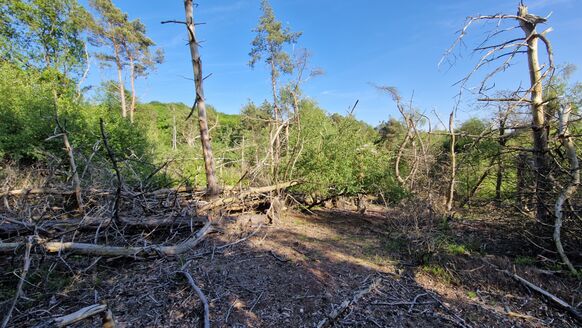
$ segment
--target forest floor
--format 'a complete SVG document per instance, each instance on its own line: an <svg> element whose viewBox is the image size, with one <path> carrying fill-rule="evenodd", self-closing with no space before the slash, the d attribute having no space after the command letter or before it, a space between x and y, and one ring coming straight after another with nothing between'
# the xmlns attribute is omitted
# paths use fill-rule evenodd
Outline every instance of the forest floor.
<svg viewBox="0 0 582 328"><path fill-rule="evenodd" d="M11 323L17 327L35 326L51 317L71 313L84 306L106 301L113 312L119 327L196 327L200 325L201 305L198 297L178 271L183 269L188 271L209 300L212 327L315 327L344 301L350 301L358 291L369 291L347 308L332 325L339 327L578 327L565 312L555 309L497 268L513 271L574 305L582 301L582 292L580 280L541 264L539 259L530 256L538 251L521 236L522 225L515 225L489 214L487 220L477 217L458 217L448 222L419 221L410 218L416 214L372 205L364 214L348 209L320 209L308 214L292 212L272 225L263 224L260 216L225 217L217 222L215 231L207 236L204 242L186 256L145 261L67 256L35 259L36 271L31 274ZM20 258L0 258L1 273L0 280L0 308L4 308L17 281L12 272L20 267ZM79 327L97 326L98 321L82 323Z"/></svg>

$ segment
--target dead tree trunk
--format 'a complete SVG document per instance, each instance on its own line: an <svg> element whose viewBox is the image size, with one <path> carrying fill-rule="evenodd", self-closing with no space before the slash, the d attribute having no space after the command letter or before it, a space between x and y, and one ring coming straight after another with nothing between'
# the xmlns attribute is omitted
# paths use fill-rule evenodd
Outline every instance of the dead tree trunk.
<svg viewBox="0 0 582 328"><path fill-rule="evenodd" d="M572 273L576 274L577 272L565 253L561 240L561 229L563 222L563 207L565 202L575 193L580 182L580 168L575 145L572 136L569 135L568 126L569 118L572 108L570 105L564 107L560 113L559 132L558 136L562 143L565 149L570 168L571 181L563 190L557 200L555 206L555 217L553 238L558 252L560 255L563 261Z"/></svg>
<svg viewBox="0 0 582 328"><path fill-rule="evenodd" d="M277 93L277 79L276 75L277 73L275 65L273 59L271 62L271 79L273 98L274 120L272 130L274 134L271 138L274 138L274 144L270 146L272 162L271 172L275 183L277 181L278 169L280 154L280 149L279 124L280 126L279 115L280 117L279 109Z"/></svg>
<svg viewBox="0 0 582 328"><path fill-rule="evenodd" d="M116 64L118 76L118 88L120 96L120 100L122 112L122 117L125 118L127 117L127 109L125 91L125 87L123 77L123 67L121 62L119 45L115 44L113 45L114 51Z"/></svg>
<svg viewBox="0 0 582 328"><path fill-rule="evenodd" d="M61 125L59 120L58 99L58 95L56 89L53 89L53 98L55 109L55 121L57 128L60 134L56 136L62 136L64 145L64 148L67 153L69 159L69 163L71 172L74 191L79 212L84 214L84 206L82 198L81 184L74 155L74 151L69 141L68 137L68 133L65 128ZM51 137L47 139L48 141L54 137Z"/></svg>
<svg viewBox="0 0 582 328"><path fill-rule="evenodd" d="M81 191L81 184L78 173L72 146L69 141L67 131L62 133L64 145L69 158L69 162L71 167L73 186L78 207L79 211L82 213L84 212L84 208L83 203Z"/></svg>
<svg viewBox="0 0 582 328"><path fill-rule="evenodd" d="M172 107L173 118L172 137L172 150L177 150L177 131L176 120L176 116L174 108Z"/></svg>
<svg viewBox="0 0 582 328"><path fill-rule="evenodd" d="M449 118L449 130L451 138L450 147L450 158L451 164L450 162L451 167L449 189L447 197L446 205L447 211L451 211L453 206L454 192L455 188L456 170L456 157L455 148L456 138L454 130L454 111L452 111Z"/></svg>
<svg viewBox="0 0 582 328"><path fill-rule="evenodd" d="M499 151L497 159L497 171L496 176L495 195L495 199L498 204L501 202L502 197L501 193L503 180L504 166L502 154L508 140L504 137L505 133L506 118L500 118L499 135L500 137L498 141L499 147Z"/></svg>
<svg viewBox="0 0 582 328"><path fill-rule="evenodd" d="M131 101L129 110L130 122L133 123L134 121L134 114L136 106L136 100L135 79L135 66L133 56L129 55L130 73L130 77L131 93L132 93L131 97Z"/></svg>
<svg viewBox="0 0 582 328"><path fill-rule="evenodd" d="M551 186L549 177L550 171L550 167L548 157L548 127L545 115L545 104L543 98L542 74L539 62L538 47L538 43L540 36L536 30L536 21L532 21L525 5L520 4L518 12L519 23L525 34L525 38L528 46L527 52L531 87L531 99L532 127L534 146L534 161L536 208L536 217L540 222L549 223L550 215L548 208L548 197L551 190Z"/></svg>
<svg viewBox="0 0 582 328"><path fill-rule="evenodd" d="M195 32L195 27L193 15L193 4L192 0L185 0L186 25L188 30L189 43L194 74L196 97L194 106L198 108L198 117L201 140L204 160L207 185L207 195L212 196L217 195L220 191L215 172L215 166L209 133L205 102L203 85L202 64Z"/></svg>

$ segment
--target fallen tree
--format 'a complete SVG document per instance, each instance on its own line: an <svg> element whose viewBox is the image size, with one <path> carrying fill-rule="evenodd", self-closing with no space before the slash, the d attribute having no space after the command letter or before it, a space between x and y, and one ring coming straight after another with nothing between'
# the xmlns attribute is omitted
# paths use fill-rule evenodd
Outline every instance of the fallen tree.
<svg viewBox="0 0 582 328"><path fill-rule="evenodd" d="M50 220L32 223L0 216L0 236L19 234L23 234L28 231L32 233L37 232L47 234L53 231L63 231L71 229L84 230L93 230L110 225L113 219L109 218L104 218L87 216L82 218L76 218L60 220ZM120 217L119 222L126 226L134 228L143 228L148 229L152 228L184 226L187 227L202 225L208 220L207 216L180 217L166 216L152 216L150 217Z"/></svg>
<svg viewBox="0 0 582 328"><path fill-rule="evenodd" d="M182 254L190 250L200 243L206 234L210 231L212 221L207 219L206 224L192 236L184 241L178 244L166 246L158 245L152 245L140 247L130 246L126 247L122 246L111 246L87 243L65 242L54 242L46 241L38 237L34 240L33 245L48 253L55 253L68 252L81 255L115 257L135 257L168 256L174 256ZM12 253L26 244L21 242L5 243L0 242L0 254Z"/></svg>

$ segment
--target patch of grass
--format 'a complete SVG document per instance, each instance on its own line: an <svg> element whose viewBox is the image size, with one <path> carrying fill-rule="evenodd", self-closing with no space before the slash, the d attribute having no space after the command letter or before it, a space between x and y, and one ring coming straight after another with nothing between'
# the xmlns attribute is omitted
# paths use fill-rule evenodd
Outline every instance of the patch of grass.
<svg viewBox="0 0 582 328"><path fill-rule="evenodd" d="M468 291L467 294L467 296L471 299L476 299L477 297L477 293L472 291Z"/></svg>
<svg viewBox="0 0 582 328"><path fill-rule="evenodd" d="M452 255L470 255L470 251L466 245L462 245L448 242L450 243L445 243L444 248L446 252Z"/></svg>
<svg viewBox="0 0 582 328"><path fill-rule="evenodd" d="M527 256L518 256L514 261L515 264L518 265L528 265L530 266L535 264L535 259L531 257Z"/></svg>
<svg viewBox="0 0 582 328"><path fill-rule="evenodd" d="M437 264L426 264L421 267L421 270L426 273L434 277L447 284L451 284L452 283L454 279L453 277L444 267Z"/></svg>

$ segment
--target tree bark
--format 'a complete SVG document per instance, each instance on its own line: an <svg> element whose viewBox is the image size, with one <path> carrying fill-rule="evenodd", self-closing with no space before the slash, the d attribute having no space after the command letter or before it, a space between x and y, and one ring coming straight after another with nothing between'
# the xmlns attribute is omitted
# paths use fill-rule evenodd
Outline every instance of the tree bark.
<svg viewBox="0 0 582 328"><path fill-rule="evenodd" d="M118 45L114 43L113 47L114 49L115 58L118 75L118 87L120 95L120 99L122 112L122 117L125 118L127 117L127 108L125 94L125 87L123 77L123 68L120 56L120 50Z"/></svg>
<svg viewBox="0 0 582 328"><path fill-rule="evenodd" d="M198 109L198 117L201 140L204 159L205 169L207 184L207 195L214 196L218 194L220 190L215 173L215 167L209 132L203 86L202 65L195 32L195 27L193 15L193 4L192 0L184 0L186 16L186 21L189 37L189 43L194 74L196 97L195 104Z"/></svg>
<svg viewBox="0 0 582 328"><path fill-rule="evenodd" d="M504 118L500 118L500 126L499 133L500 137L498 142L500 147L497 159L497 170L496 177L495 196L495 200L500 205L502 197L501 193L503 180L504 165L502 155L501 155L506 145L507 141L503 136L505 135L505 127L506 123Z"/></svg>
<svg viewBox="0 0 582 328"><path fill-rule="evenodd" d="M447 211L451 211L453 206L454 192L455 188L456 168L456 158L455 147L456 137L454 131L454 111L450 113L449 124L449 130L451 138L450 149L451 170L451 174L447 199L446 205Z"/></svg>
<svg viewBox="0 0 582 328"><path fill-rule="evenodd" d="M276 75L277 73L275 65L273 60L271 60L271 79L273 98L274 119L274 123L272 131L276 134L273 136L275 143L271 146L272 160L272 167L271 171L275 182L277 181L278 168L280 153L279 122L279 112L277 92L277 80Z"/></svg>
<svg viewBox="0 0 582 328"><path fill-rule="evenodd" d="M130 69L130 82L132 95L131 100L129 111L130 121L132 124L134 121L134 115L136 103L135 79L135 73L134 60L132 55L129 55Z"/></svg>
<svg viewBox="0 0 582 328"><path fill-rule="evenodd" d="M562 260L573 274L577 274L577 271L567 256L563 247L561 240L561 229L563 222L563 209L564 203L574 195L580 182L580 168L575 145L573 139L569 134L568 126L569 118L572 109L571 105L567 105L560 113L559 137L565 149L569 164L571 181L562 191L555 204L555 217L553 238L558 252L562 259Z"/></svg>
<svg viewBox="0 0 582 328"><path fill-rule="evenodd" d="M525 34L528 46L527 53L531 87L531 99L532 127L534 146L534 169L536 184L535 188L536 202L536 216L539 222L550 223L550 214L548 210L548 199L551 189L551 185L549 180L550 168L548 157L548 128L545 117L545 105L543 99L543 90L541 70L539 62L538 49L538 44L539 38L536 34L535 24L519 20L520 25ZM528 13L527 7L520 5L519 10L519 17L525 17Z"/></svg>
<svg viewBox="0 0 582 328"><path fill-rule="evenodd" d="M75 159L72 146L71 146L69 141L67 132L63 132L63 139L64 145L68 155L71 168L73 184L74 191L79 211L84 214L84 206L82 198L81 188L81 184L78 173Z"/></svg>

